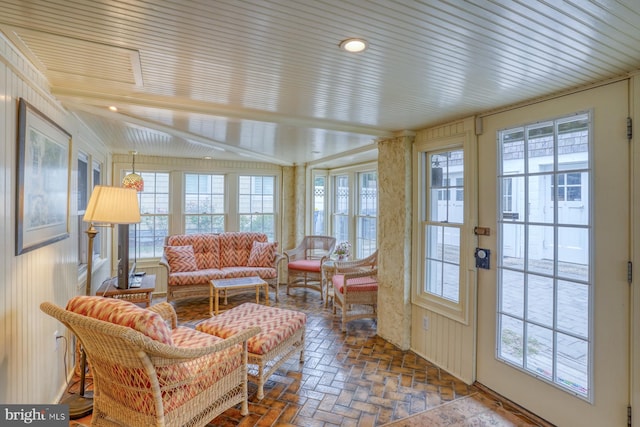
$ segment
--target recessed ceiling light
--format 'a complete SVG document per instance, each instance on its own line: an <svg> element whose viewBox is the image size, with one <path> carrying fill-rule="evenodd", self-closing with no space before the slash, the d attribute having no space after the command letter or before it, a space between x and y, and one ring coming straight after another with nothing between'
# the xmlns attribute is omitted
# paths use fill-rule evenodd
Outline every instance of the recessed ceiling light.
<svg viewBox="0 0 640 427"><path fill-rule="evenodd" d="M348 52L353 53L358 53L364 51L369 46L365 40L356 38L352 38L344 40L339 44L340 48Z"/></svg>
<svg viewBox="0 0 640 427"><path fill-rule="evenodd" d="M110 111L117 112L118 110L119 109L115 106L110 106L108 107Z"/></svg>

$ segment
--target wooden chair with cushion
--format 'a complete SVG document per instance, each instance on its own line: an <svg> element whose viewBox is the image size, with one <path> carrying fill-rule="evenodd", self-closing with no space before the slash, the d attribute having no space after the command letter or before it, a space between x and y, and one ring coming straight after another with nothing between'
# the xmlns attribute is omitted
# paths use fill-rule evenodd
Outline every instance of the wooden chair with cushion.
<svg viewBox="0 0 640 427"><path fill-rule="evenodd" d="M337 307L341 308L342 331L346 331L346 323L353 320L365 318L377 319L377 300L378 290L377 267L377 250L366 258L358 260L341 262L335 262L335 273L332 278L334 289L334 296L333 313L336 314Z"/></svg>
<svg viewBox="0 0 640 427"><path fill-rule="evenodd" d="M304 237L300 244L295 248L283 252L287 261L288 278L287 283L287 296L290 289L298 287L314 289L319 291L322 299L323 293L321 267L323 262L329 258L335 247L336 243L336 237L326 236L311 235Z"/></svg>
<svg viewBox="0 0 640 427"><path fill-rule="evenodd" d="M41 304L41 310L60 321L76 335L84 347L93 378L94 390L92 425L161 426L204 426L224 411L241 403L241 414L247 415L247 340L260 332L260 327L248 328L226 339L220 338L185 327L177 327L176 313L168 302L145 309L123 300L81 295L70 300L65 309L47 302Z"/></svg>

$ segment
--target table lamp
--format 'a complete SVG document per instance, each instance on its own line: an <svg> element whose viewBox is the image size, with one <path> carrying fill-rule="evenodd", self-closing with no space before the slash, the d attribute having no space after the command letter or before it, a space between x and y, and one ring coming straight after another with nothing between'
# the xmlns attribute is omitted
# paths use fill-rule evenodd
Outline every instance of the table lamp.
<svg viewBox="0 0 640 427"><path fill-rule="evenodd" d="M87 274L86 285L86 295L91 295L93 247L93 241L98 232L96 226L101 227L112 226L118 224L132 224L140 222L140 211L136 189L105 186L95 186L92 193L82 221L90 223L89 228L86 232L88 236ZM78 394L73 395L62 403L69 405L69 414L71 419L80 418L92 413L93 401L92 395L85 392L86 367L86 353L81 349L80 390Z"/></svg>

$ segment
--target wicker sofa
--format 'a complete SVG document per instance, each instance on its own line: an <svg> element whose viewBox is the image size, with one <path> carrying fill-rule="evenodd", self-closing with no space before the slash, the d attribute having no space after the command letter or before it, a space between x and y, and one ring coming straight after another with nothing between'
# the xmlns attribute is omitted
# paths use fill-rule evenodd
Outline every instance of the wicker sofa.
<svg viewBox="0 0 640 427"><path fill-rule="evenodd" d="M129 426L204 426L221 413L239 403L242 416L247 414L247 341L261 331L259 327L248 327L225 339L220 338L188 328L177 326L176 314L171 304L163 303L144 309L128 301L94 296L78 296L70 300L65 309L47 302L41 304L41 310L61 321L78 337L84 347L93 376L94 392L92 426L124 425Z"/></svg>
<svg viewBox="0 0 640 427"><path fill-rule="evenodd" d="M217 234L214 233L166 236L163 255L159 263L166 268L167 280L167 301L196 297L209 297L209 281L217 279L258 276L275 288L275 299L278 300L279 280L279 265L285 258L277 252L277 242L268 242L266 234L253 232L225 232Z"/></svg>

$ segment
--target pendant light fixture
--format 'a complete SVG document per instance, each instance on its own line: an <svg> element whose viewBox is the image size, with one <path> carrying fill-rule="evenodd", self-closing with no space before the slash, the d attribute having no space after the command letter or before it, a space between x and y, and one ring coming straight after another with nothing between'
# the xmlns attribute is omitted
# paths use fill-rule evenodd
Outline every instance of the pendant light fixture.
<svg viewBox="0 0 640 427"><path fill-rule="evenodd" d="M122 181L122 185L126 188L130 188L134 189L139 192L144 190L144 183L143 179L140 175L135 172L135 157L138 151L130 151L133 157L132 168L132 172L124 177Z"/></svg>

